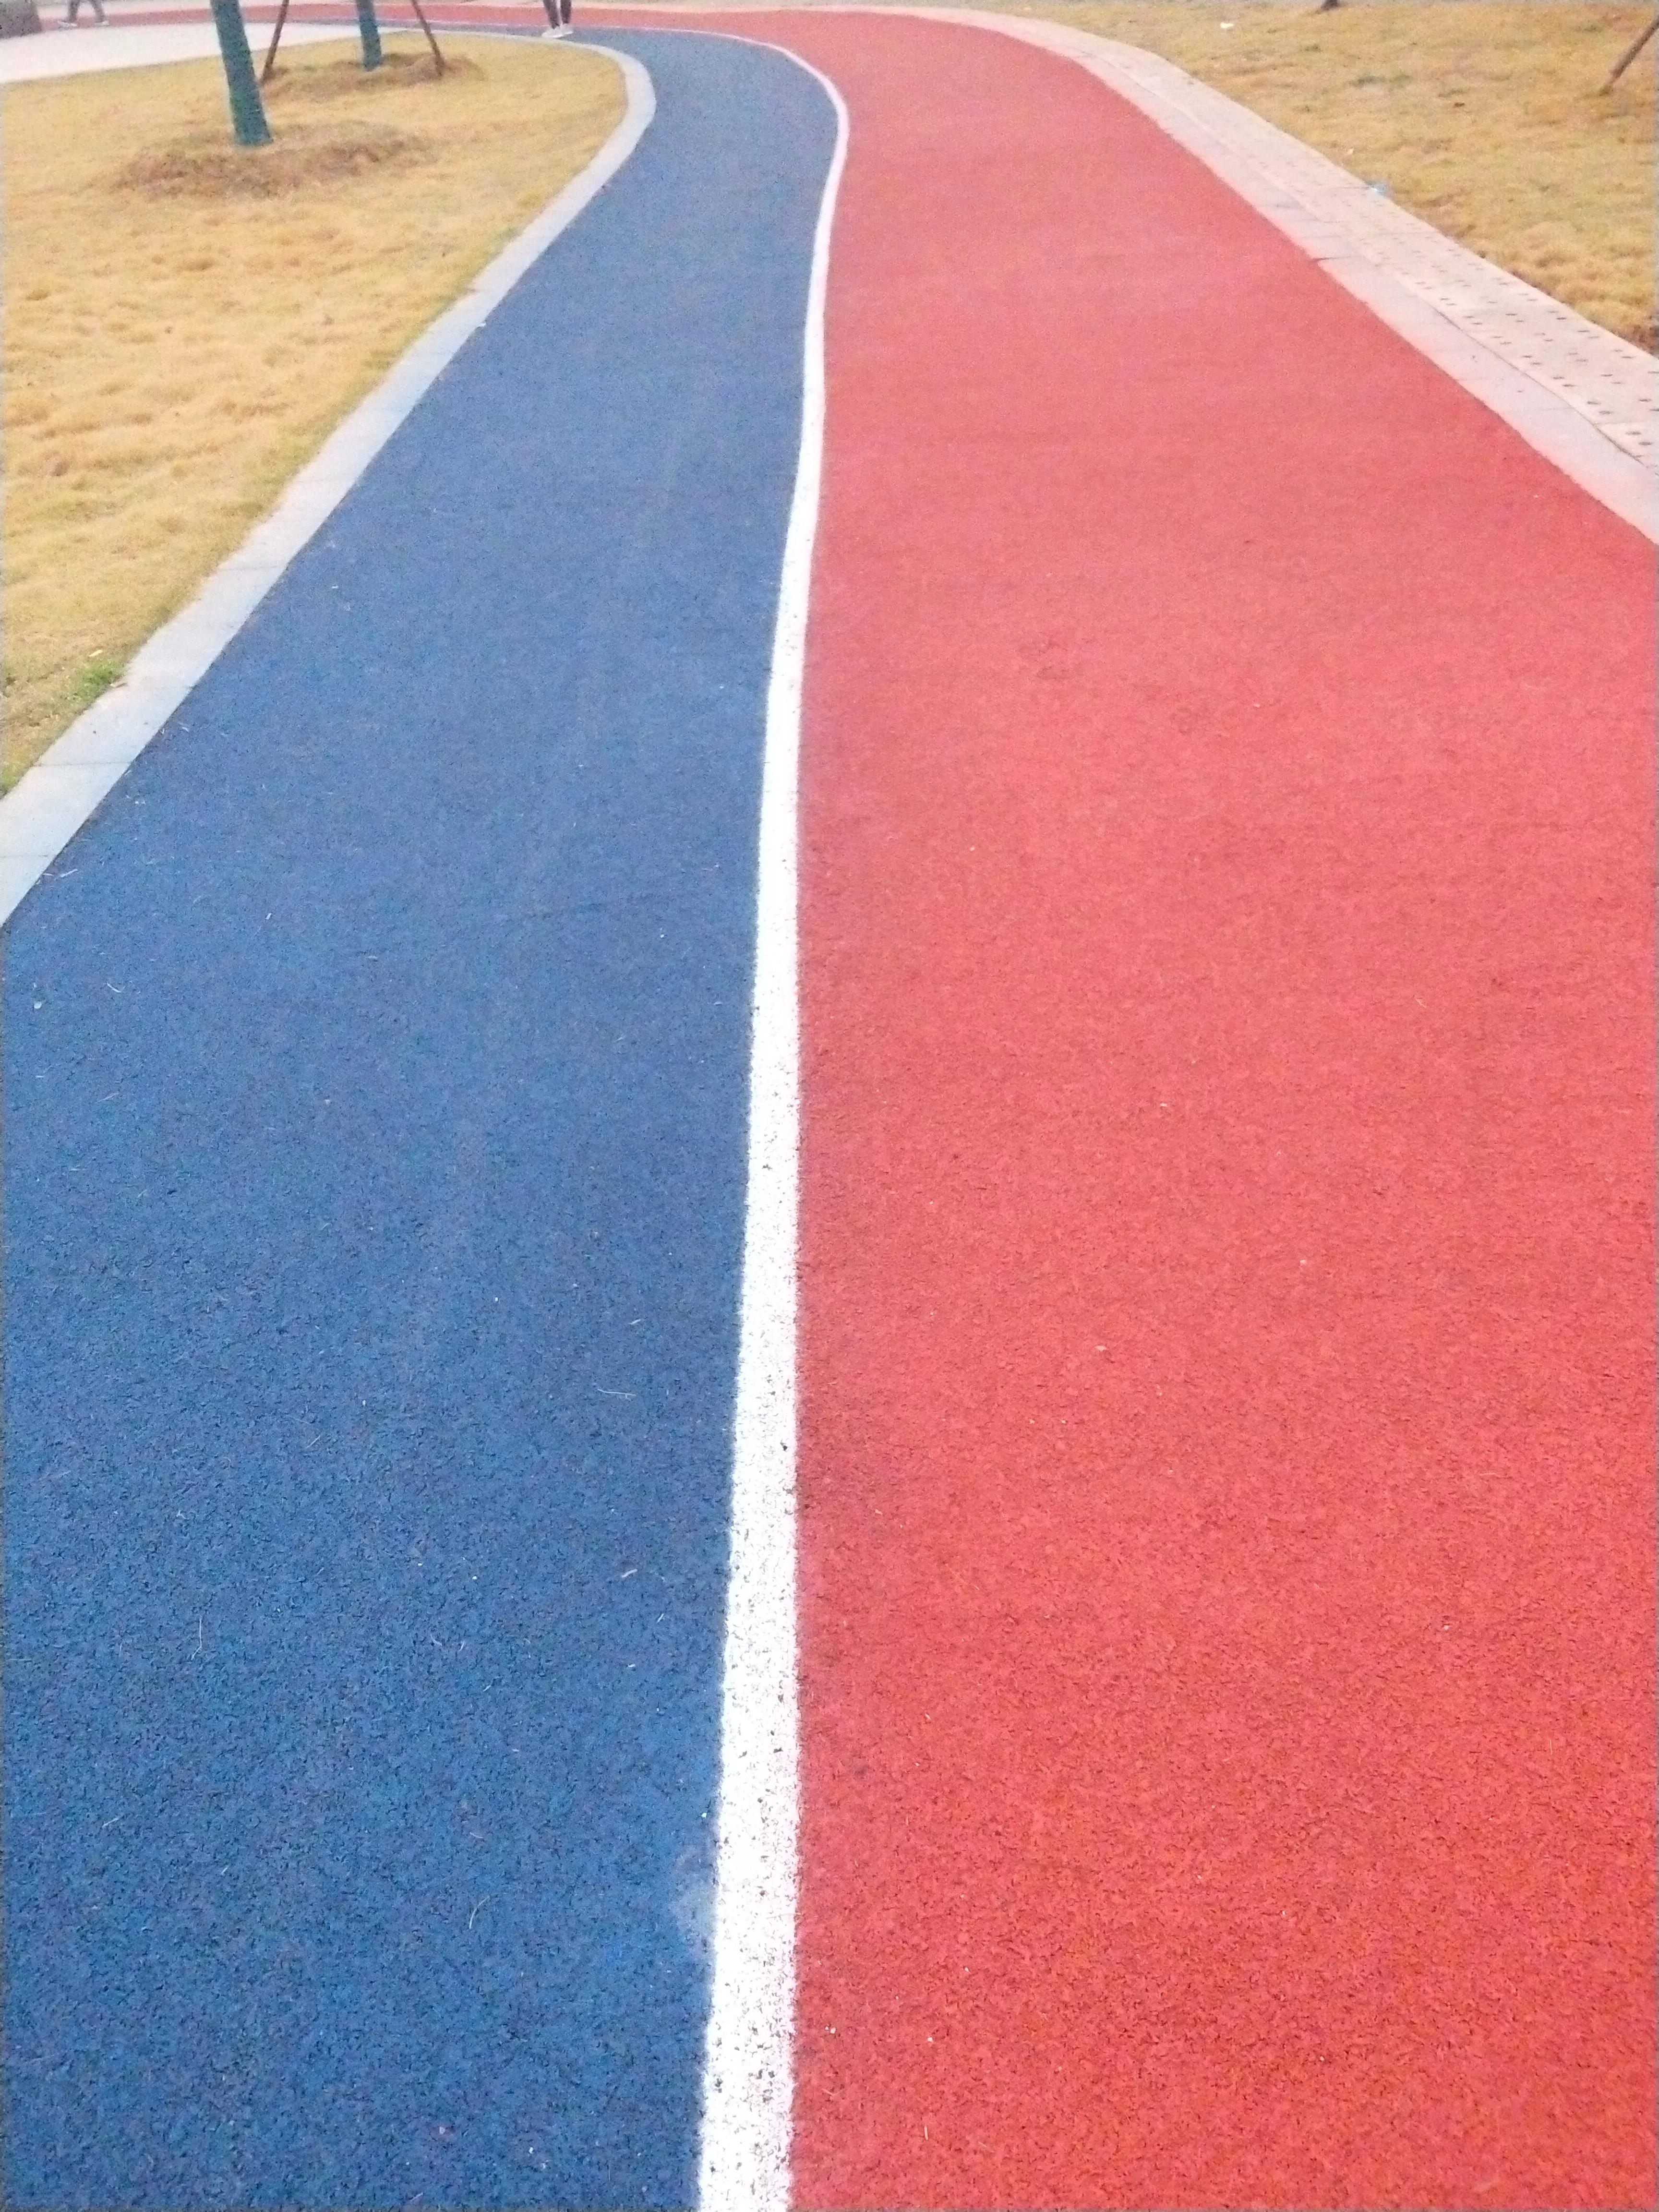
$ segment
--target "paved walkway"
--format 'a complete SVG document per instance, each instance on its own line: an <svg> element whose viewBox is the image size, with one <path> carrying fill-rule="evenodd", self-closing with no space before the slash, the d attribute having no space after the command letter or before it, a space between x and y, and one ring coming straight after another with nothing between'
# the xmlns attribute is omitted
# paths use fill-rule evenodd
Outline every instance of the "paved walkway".
<svg viewBox="0 0 1659 2212"><path fill-rule="evenodd" d="M957 23L823 12L607 25L653 71L659 115L626 169L482 328L7 927L9 2202L47 2205L1395 2206L1626 2209L1653 2196L1652 619L1650 545L1137 110L1063 57ZM818 495L813 240L838 138L833 85L851 118L830 264ZM802 685L795 671L799 459L817 532ZM785 1567L745 1581L766 1515ZM793 1958L752 1941L781 1909Z"/></svg>
<svg viewBox="0 0 1659 2212"><path fill-rule="evenodd" d="M117 12L119 0L112 0L109 26L100 29L83 8L81 24L70 29L58 23L42 34L0 40L0 87L40 81L64 76L202 58L217 54L218 47L210 21L160 22L124 20ZM313 43L353 36L350 26L295 23L284 29L284 42ZM250 24L258 20L249 10Z"/></svg>
<svg viewBox="0 0 1659 2212"><path fill-rule="evenodd" d="M805 1762L794 2185L805 2205L1615 2205L1652 2188L1648 1807L1651 1744L1651 553L1139 115L1066 62L945 25L759 18L836 82L854 118L831 283L826 466L803 740L802 1686Z"/></svg>

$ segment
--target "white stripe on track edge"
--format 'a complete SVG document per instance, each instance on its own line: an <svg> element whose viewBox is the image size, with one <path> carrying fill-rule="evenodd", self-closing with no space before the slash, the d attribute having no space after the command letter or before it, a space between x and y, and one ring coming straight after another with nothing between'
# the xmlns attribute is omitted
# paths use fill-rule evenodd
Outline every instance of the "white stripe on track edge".
<svg viewBox="0 0 1659 2212"><path fill-rule="evenodd" d="M198 684L461 349L531 267L623 167L655 115L655 95L648 73L632 56L592 43L621 69L626 94L623 117L591 161L478 275L465 292L409 347L380 385L341 422L282 495L274 509L212 574L183 611L157 630L133 657L122 679L75 721L0 800L0 924L4 922Z"/></svg>
<svg viewBox="0 0 1659 2212"><path fill-rule="evenodd" d="M731 1550L726 1626L710 2003L705 2048L699 2198L702 2212L785 2212L789 2202L799 1786L796 1590L796 1278L799 1172L798 811L799 733L810 581L822 481L824 415L824 324L830 243L849 133L846 104L829 80L791 53L822 85L836 109L837 133L816 228L805 316L800 452L784 549L767 709L759 828L748 1177L733 1443Z"/></svg>

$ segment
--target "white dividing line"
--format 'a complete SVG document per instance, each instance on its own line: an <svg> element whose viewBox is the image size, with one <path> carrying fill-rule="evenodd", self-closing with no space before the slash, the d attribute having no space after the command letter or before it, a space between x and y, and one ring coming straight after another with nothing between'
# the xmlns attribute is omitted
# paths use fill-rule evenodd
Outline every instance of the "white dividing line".
<svg viewBox="0 0 1659 2212"><path fill-rule="evenodd" d="M301 550L328 519L439 376L521 277L623 166L655 113L655 97L649 76L637 60L606 47L588 47L607 54L623 72L626 101L623 118L592 160L482 272L467 291L416 340L374 391L342 422L292 483L272 513L214 574L189 606L155 634L134 657L121 682L78 718L0 802L0 923L6 920L223 651Z"/></svg>
<svg viewBox="0 0 1659 2212"><path fill-rule="evenodd" d="M786 2212L789 2202L799 1778L796 1613L796 1279L799 1155L798 838L799 748L810 579L820 501L825 404L824 316L830 237L849 133L846 106L833 84L812 70L834 106L838 131L816 228L805 319L799 460L787 532L767 709L761 803L746 1218L734 1425L731 1551L726 1626L711 1997L705 2051L700 2191L702 2212Z"/></svg>

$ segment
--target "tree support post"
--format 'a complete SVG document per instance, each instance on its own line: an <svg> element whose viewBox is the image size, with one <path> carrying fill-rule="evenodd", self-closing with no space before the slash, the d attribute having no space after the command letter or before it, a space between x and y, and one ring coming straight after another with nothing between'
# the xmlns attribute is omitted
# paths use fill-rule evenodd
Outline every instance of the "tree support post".
<svg viewBox="0 0 1659 2212"><path fill-rule="evenodd" d="M430 25L418 0L409 0L430 48L435 66L435 73L441 76L445 73L446 65Z"/></svg>
<svg viewBox="0 0 1659 2212"><path fill-rule="evenodd" d="M1603 94L1609 92L1659 29L1659 15L1656 15L1622 56L1601 89Z"/></svg>
<svg viewBox="0 0 1659 2212"><path fill-rule="evenodd" d="M289 10L290 0L280 0L272 33L259 77L261 86L269 81L273 72L278 47Z"/></svg>

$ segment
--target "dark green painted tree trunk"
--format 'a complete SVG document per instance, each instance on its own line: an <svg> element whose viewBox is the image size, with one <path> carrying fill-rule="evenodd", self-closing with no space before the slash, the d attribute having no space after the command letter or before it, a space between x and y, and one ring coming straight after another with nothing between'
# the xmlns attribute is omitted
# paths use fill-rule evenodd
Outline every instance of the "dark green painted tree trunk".
<svg viewBox="0 0 1659 2212"><path fill-rule="evenodd" d="M373 70L380 66L383 57L374 0L356 0L356 9L361 37L364 70Z"/></svg>
<svg viewBox="0 0 1659 2212"><path fill-rule="evenodd" d="M211 0L211 9L227 80L234 137L239 145L255 146L270 143L271 137L263 106L239 0Z"/></svg>

